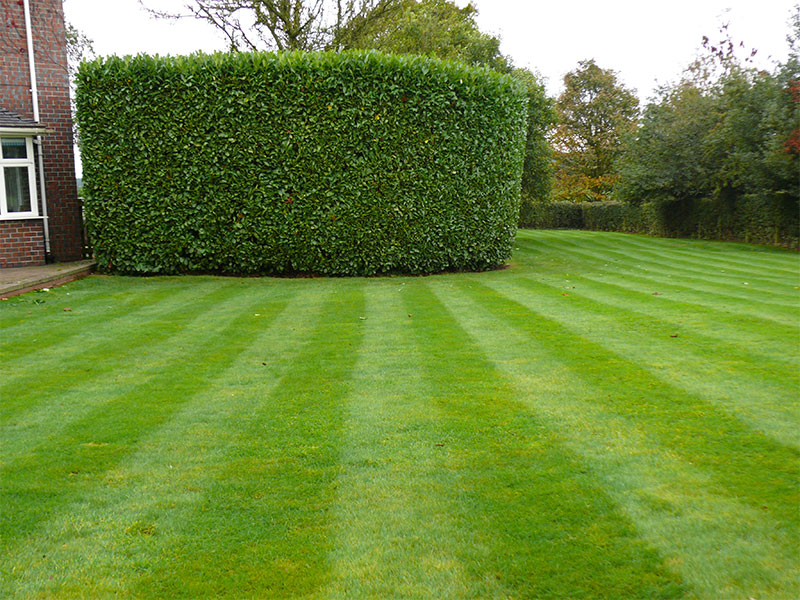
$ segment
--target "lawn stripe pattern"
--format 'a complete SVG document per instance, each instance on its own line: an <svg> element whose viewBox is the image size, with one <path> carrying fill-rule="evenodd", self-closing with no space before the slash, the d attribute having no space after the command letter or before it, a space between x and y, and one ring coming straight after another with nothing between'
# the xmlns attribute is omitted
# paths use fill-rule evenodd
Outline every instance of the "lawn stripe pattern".
<svg viewBox="0 0 800 600"><path fill-rule="evenodd" d="M449 468L459 471L459 482L455 492L459 509L456 515L462 526L476 533L482 544L471 552L475 559L473 577L494 577L505 588L502 598L520 595L524 597L603 598L635 597L674 598L681 588L679 579L663 567L657 554L640 541L603 492L587 469L561 448L556 438L519 404L513 392L489 360L426 284L406 287L406 310L416 309L420 317L411 319L420 346L425 349L425 376L434 384L432 400L443 414L439 427L449 451ZM487 597L486 591L480 589L466 597ZM576 580L572 569L584 574ZM591 568L600 563L604 569ZM507 559L513 550L513 562ZM440 343L429 344L436 337Z"/></svg>
<svg viewBox="0 0 800 600"><path fill-rule="evenodd" d="M628 238L620 240L593 239L593 245L608 256L626 259L636 256L634 264L638 267L646 267L646 271L654 267L659 271L667 269L671 277L679 276L683 280L692 281L698 279L711 282L724 287L729 286L739 291L743 282L739 280L745 275L751 290L765 291L776 297L784 296L791 298L792 294L783 277L766 275L764 271L738 267L736 263L723 260L709 260L705 257L699 258L695 255L671 252L662 248L654 247L647 248L633 242Z"/></svg>
<svg viewBox="0 0 800 600"><path fill-rule="evenodd" d="M160 341L168 345L165 353L154 352L152 357L136 366L142 381L119 394L108 396L105 388L99 391L97 401L68 421L65 427L56 429L59 436L48 438L25 453L19 452L13 460L4 461L0 474L0 480L12 482L21 477L25 481L5 503L0 519L0 536L5 544L13 545L19 536L28 534L63 505L75 500L94 487L111 468L133 450L148 430L165 422L193 394L214 379L217 370L235 357L235 353L222 351L214 340L235 335L251 319L249 306L242 304L240 297L233 296L234 288L227 286L218 290L229 297L224 301L218 294L214 298L214 318L195 322L192 328L179 328L169 340L164 337ZM59 493L41 497L40 487L47 482L57 480L69 483ZM31 497L37 498L37 503L29 502ZM191 312L184 309L183 316Z"/></svg>
<svg viewBox="0 0 800 600"><path fill-rule="evenodd" d="M738 599L781 600L800 596L800 373L800 257L795 253L738 244L656 239L612 233L520 231L510 268L486 273L364 279L238 279L209 277L93 278L0 302L0 598L385 598Z"/></svg>
<svg viewBox="0 0 800 600"><path fill-rule="evenodd" d="M172 558L176 549L164 545L175 522L186 523L200 495L204 475L225 460L219 453L243 416L252 414L253 398L243 380L256 376L261 394L273 378L264 378L262 362L270 357L261 348L278 346L273 339L288 339L289 327L273 327L272 323L285 313L290 300L296 303L296 295L276 287L268 288L257 287L240 299L241 329L234 341L217 350L229 356L238 350L237 346L247 342L248 348L218 374L211 386L201 388L185 399L172 418L144 435L130 453L103 475L101 500L61 512L34 536L29 536L25 547L16 549L14 567L31 575L22 582L24 590L32 595L80 595L90 590L93 598L115 595L134 597L133 588L153 569ZM138 559L137 550L159 545L158 560ZM39 576L35 574L54 573L61 575L66 572L80 573L83 579ZM81 542L87 537L93 540L91 547ZM290 320L293 326L297 324L293 315Z"/></svg>
<svg viewBox="0 0 800 600"><path fill-rule="evenodd" d="M0 352L35 349L62 338L42 338L39 328L58 324L59 331L74 332L83 332L83 324L91 320L96 323L101 323L109 316L125 315L131 308L155 303L166 294L178 289L193 289L197 281L166 281L153 278L145 284L148 293L131 286L131 277L107 278L106 285L99 287L68 286L39 291L3 301L6 310L2 313L3 336L0 340ZM64 307L69 309L73 303L77 308L73 311L63 311Z"/></svg>
<svg viewBox="0 0 800 600"><path fill-rule="evenodd" d="M719 340L706 338L688 326L666 323L657 318L592 299L574 287L540 283L524 278L514 280L512 289L504 288L503 293L510 297L536 297L536 308L549 317L558 319L566 302L570 306L570 320L558 322L572 331L641 364L654 378L669 379L671 383L722 407L735 416L786 444L800 449L800 431L787 426L797 414L797 399L792 390L800 389L800 373L790 370L774 371L774 359L758 356L732 344L727 344L724 358L719 353ZM737 391L735 396L720 396L718 387L712 383L724 378ZM563 296L563 289L569 289L569 296ZM770 400L776 401L777 406L771 406Z"/></svg>
<svg viewBox="0 0 800 600"><path fill-rule="evenodd" d="M720 310L674 298L667 294L659 293L657 302L653 302L653 292L632 289L613 281L608 275L592 276L570 274L569 280L552 281L551 285L561 289L561 293L580 294L591 298L608 306L618 307L619 294L625 295L627 310L670 325L670 329L680 330L690 328L693 332L728 348L732 346L772 361L783 362L790 366L800 367L800 357L792 353L785 353L785 349L795 343L796 336L791 327L775 328L775 322L755 318L751 315L744 315L728 310ZM520 278L521 285L530 278Z"/></svg>
<svg viewBox="0 0 800 600"><path fill-rule="evenodd" d="M789 297L777 298L768 290L745 287L750 282L744 281L733 282L728 276L722 284L716 284L706 276L672 276L672 264L668 261L648 261L630 252L608 250L591 245L591 250L576 242L559 240L553 241L538 241L553 250L557 245L558 250L598 262L615 263L623 269L628 280L657 285L682 292L691 297L700 295L706 298L706 302L719 300L738 307L751 306L755 302L769 307L769 311L761 310L757 314L770 315L770 318L782 318L783 322L788 324L792 322L794 304ZM635 261L630 259L635 255ZM643 264L650 264L649 268Z"/></svg>
<svg viewBox="0 0 800 600"><path fill-rule="evenodd" d="M182 525L183 553L191 547L189 554L177 554L171 564L161 564L140 587L136 595L179 598L216 597L233 587L240 597L270 597L305 596L325 586L329 579L330 523L339 466L339 449L351 376L363 333L363 280L345 280L324 284L326 290L315 316L313 327L297 342L297 351L280 369L280 375L266 397L253 396L252 415L228 438L225 458L213 474L194 513ZM183 587L174 588L173 573L185 573ZM290 308L295 319L304 320L308 315ZM223 555L218 552L220 540L230 547ZM269 359L281 363L284 357L277 354ZM258 395L258 383L253 381L251 392ZM265 572L270 574L270 584L263 584Z"/></svg>
<svg viewBox="0 0 800 600"><path fill-rule="evenodd" d="M355 368L340 458L342 470L336 482L337 499L333 510L336 535L330 558L334 576L321 596L328 599L351 598L443 598L468 597L476 584L485 598L498 597L502 589L494 580L474 582L467 575L459 548L475 546L474 538L457 526L452 515L457 506L451 492L458 487L457 472L446 467L445 457L452 451L445 447L441 413L430 400L433 392L424 375L423 350L413 339L410 320L416 316L404 310L401 295L406 283L383 283L372 282L367 300L364 339Z"/></svg>
<svg viewBox="0 0 800 600"><path fill-rule="evenodd" d="M231 283L224 286L207 282L205 291L201 283L194 291L188 288L181 293L161 297L158 302L96 324L89 319L82 334L64 339L54 336L58 341L24 360L31 368L19 373L5 365L0 390L0 398L4 398L2 415L4 419L45 401L53 395L57 397L74 385L84 385L93 380L101 380L111 372L116 376L124 369L139 371L136 361L148 356L148 348L165 339L170 348L169 338L194 318L201 317L203 312L212 313L221 299L236 292L237 286ZM66 352L71 357L68 367L63 363ZM118 336L121 331L125 331L124 338ZM42 377L41 373L48 373L48 377Z"/></svg>
<svg viewBox="0 0 800 600"><path fill-rule="evenodd" d="M742 269L751 275L754 271L763 277L765 272L761 269L767 269L773 273L784 275L797 275L796 271L786 267L786 261L780 258L776 260L771 254L771 250L752 245L734 243L730 244L720 245L713 242L678 240L664 238L656 239L644 236L607 234L605 238L616 243L623 243L633 247L648 250L656 250L662 255L674 255L692 258L696 264L706 266L716 264L722 266L734 266ZM574 236L576 232L564 232L565 234ZM735 249L735 253L729 251Z"/></svg>
<svg viewBox="0 0 800 600"><path fill-rule="evenodd" d="M730 496L707 474L656 441L636 420L612 410L595 400L596 388L560 360L544 331L540 337L526 334L513 325L501 322L472 295L441 293L448 306L508 377L522 401L530 405L562 444L583 458L589 471L602 480L603 488L635 524L638 532L666 558L666 564L693 585L685 597L716 598L740 597L743 587L760 596L768 587L776 598L788 597L797 586L796 557L781 544L781 534L763 512L744 505ZM709 544L709 532L714 532L714 542Z"/></svg>
<svg viewBox="0 0 800 600"><path fill-rule="evenodd" d="M800 479L800 453L746 426L723 411L659 378L648 372L637 363L611 351L585 337L572 333L567 327L514 299L503 296L484 284L475 281L465 283L462 288L465 293L471 293L492 310L496 318L511 322L516 328L533 336L547 337L553 346L567 352L561 361L573 368L574 375L591 383L596 392L594 399L625 416L633 417L656 438L686 460L704 468L734 497L752 504L754 508L769 511L785 530L787 547L796 548L800 519L796 507L800 502L798 483ZM772 498L784 498L790 501L789 505L770 503Z"/></svg>
<svg viewBox="0 0 800 600"><path fill-rule="evenodd" d="M131 322L116 321L116 327L103 332L94 349L88 344L72 354L73 359L65 366L63 355L70 352L68 344L61 349L62 355L45 356L35 369L15 387L9 383L3 386L4 398L3 422L0 426L4 442L0 457L0 471L7 465L6 453L13 454L19 451L19 446L32 438L51 437L100 408L104 403L124 394L136 394L137 390L148 389L146 381L153 374L152 366L159 365L168 369L173 361L191 352L196 328L208 327L211 315L216 315L223 300L236 294L236 287L231 285L217 286L207 294L194 296L190 308L185 305L187 299L178 294L173 298L164 299L153 317ZM52 416L54 410L59 410L61 418L54 423ZM113 331L127 332L121 337Z"/></svg>

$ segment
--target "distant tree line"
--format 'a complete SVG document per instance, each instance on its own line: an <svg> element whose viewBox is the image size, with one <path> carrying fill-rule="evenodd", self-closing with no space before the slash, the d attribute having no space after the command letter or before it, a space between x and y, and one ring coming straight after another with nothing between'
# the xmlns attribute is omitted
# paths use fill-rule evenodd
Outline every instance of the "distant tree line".
<svg viewBox="0 0 800 600"><path fill-rule="evenodd" d="M788 59L770 71L756 69L752 64L756 51L732 40L726 25L721 28L719 41L703 38L703 53L689 66L679 81L661 88L640 113L635 95L619 82L615 73L586 60L564 77L564 90L555 102L556 122L548 137L554 148L554 186L549 197L528 197L522 206L522 226L555 227L577 227L760 242L798 247L800 235L800 41L800 7L795 7L790 23ZM573 207L562 203L599 203Z"/></svg>

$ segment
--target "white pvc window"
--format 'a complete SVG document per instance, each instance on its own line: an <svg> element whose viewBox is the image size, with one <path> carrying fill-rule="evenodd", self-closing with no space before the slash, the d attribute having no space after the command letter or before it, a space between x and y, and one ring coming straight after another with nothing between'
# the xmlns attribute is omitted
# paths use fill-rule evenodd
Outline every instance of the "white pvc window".
<svg viewBox="0 0 800 600"><path fill-rule="evenodd" d="M38 217L38 209L32 137L22 137L2 136L0 140L0 219L5 219Z"/></svg>

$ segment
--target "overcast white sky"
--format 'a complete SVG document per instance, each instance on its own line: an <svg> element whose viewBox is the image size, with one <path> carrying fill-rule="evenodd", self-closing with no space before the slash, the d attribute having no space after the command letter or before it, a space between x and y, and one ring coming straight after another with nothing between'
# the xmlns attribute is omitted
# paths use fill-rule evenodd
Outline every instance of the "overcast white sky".
<svg viewBox="0 0 800 600"><path fill-rule="evenodd" d="M475 0L473 4L479 9L478 23L482 30L501 37L501 52L511 56L517 65L531 68L546 77L549 94L555 95L560 91L563 75L576 67L579 60L593 58L601 67L615 70L626 85L637 90L642 101L650 97L656 85L674 81L696 54L704 34L716 40L720 23L729 22L732 38L758 50L758 66L771 68L772 60L786 58L787 22L793 6L800 0L671 0L664 2L649 0L569 0L541 2L530 0ZM147 53L176 54L226 49L224 41L210 26L186 19L175 23L155 20L141 9L137 0L65 0L66 18L94 41L98 55ZM146 0L150 6L166 9L180 8L187 0ZM455 0L462 7L468 0Z"/></svg>

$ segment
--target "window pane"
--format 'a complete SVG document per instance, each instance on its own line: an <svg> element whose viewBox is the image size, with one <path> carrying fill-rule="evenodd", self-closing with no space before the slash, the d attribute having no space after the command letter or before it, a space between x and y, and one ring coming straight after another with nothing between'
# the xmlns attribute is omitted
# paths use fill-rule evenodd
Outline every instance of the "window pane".
<svg viewBox="0 0 800 600"><path fill-rule="evenodd" d="M31 211L31 205L30 188L27 167L4 167L6 199L8 212L27 212Z"/></svg>
<svg viewBox="0 0 800 600"><path fill-rule="evenodd" d="M27 155L26 138L2 138L2 157L5 159L26 159Z"/></svg>

